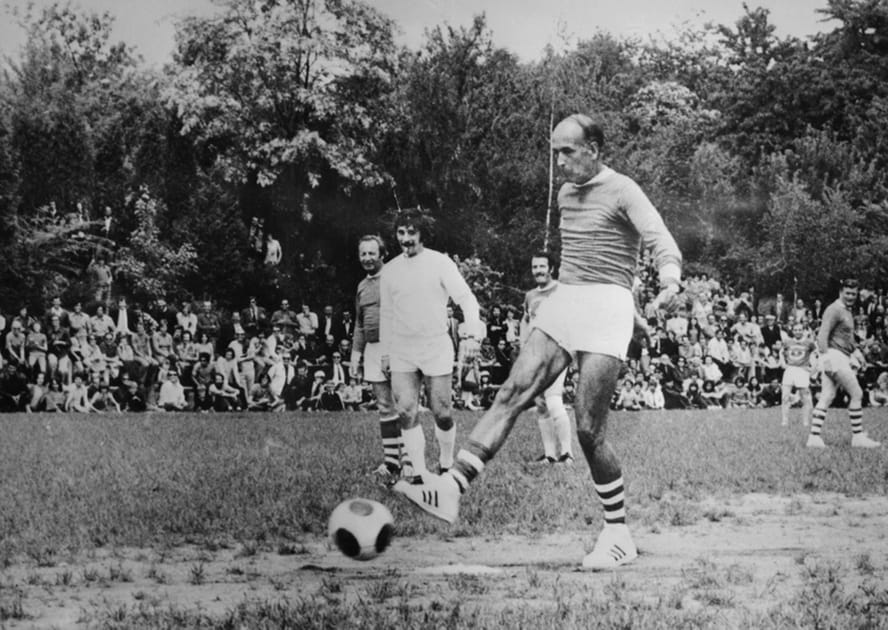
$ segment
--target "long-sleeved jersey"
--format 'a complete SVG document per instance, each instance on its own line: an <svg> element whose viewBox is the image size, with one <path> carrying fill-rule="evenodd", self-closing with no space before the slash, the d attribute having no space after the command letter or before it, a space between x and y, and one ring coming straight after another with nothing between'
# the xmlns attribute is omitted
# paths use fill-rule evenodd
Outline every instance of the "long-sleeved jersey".
<svg viewBox="0 0 888 630"><path fill-rule="evenodd" d="M424 247L421 252L411 257L401 254L385 265L380 275L380 340L385 354L395 344L409 344L416 341L431 339L441 335L448 336L446 309L449 297L462 308L467 332L480 340L484 335L484 328L481 322L478 303L454 262L444 254Z"/></svg>
<svg viewBox="0 0 888 630"><path fill-rule="evenodd" d="M558 202L561 214L560 224L562 247L559 282L566 284L615 284L631 290L641 246L651 249L662 280L667 277L679 280L682 258L678 246L666 227L659 213L638 185L630 178L605 167L591 180L581 185L566 182L559 191Z"/></svg>

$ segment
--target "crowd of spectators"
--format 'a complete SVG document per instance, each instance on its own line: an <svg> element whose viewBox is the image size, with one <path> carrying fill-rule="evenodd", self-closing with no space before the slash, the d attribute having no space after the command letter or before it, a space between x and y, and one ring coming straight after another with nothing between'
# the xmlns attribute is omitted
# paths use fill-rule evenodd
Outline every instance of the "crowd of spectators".
<svg viewBox="0 0 888 630"><path fill-rule="evenodd" d="M826 303L820 299L787 298L782 294L759 299L753 286L741 291L701 273L691 275L684 281L684 305L668 319L653 307L657 274L647 263L643 265L635 291L638 307L649 328L649 338L639 334L630 345L611 408L627 410L658 409L712 409L780 406L783 398L782 378L785 365L784 346L796 324L801 324L805 336L815 339ZM519 351L519 324L516 307L491 307L487 322L488 330L479 361L462 365L455 378L459 392L457 405L468 408L487 408ZM888 303L884 290L861 290L858 303L852 308L860 351L851 359L865 393L864 405L881 406L888 404L888 328L884 314ZM811 388L815 402L820 389L816 354L811 360ZM571 403L576 386L576 371L570 368L565 383L565 398ZM801 405L801 399L795 390L789 391L791 405ZM847 404L840 395L833 405Z"/></svg>
<svg viewBox="0 0 888 630"><path fill-rule="evenodd" d="M351 312L324 305L317 314L308 303L296 311L285 298L270 312L251 297L243 309L223 313L212 301L174 305L161 298L145 307L121 297L111 302L104 286L87 312L80 303L64 306L58 297L39 317L24 306L16 314L0 315L0 411L58 411L91 412L161 410L229 411L236 410L275 411L282 410L331 411L375 408L372 389L351 376L349 364L354 323ZM788 299L781 295L759 299L752 288L740 292L703 274L690 275L685 282L685 305L668 320L653 309L655 272L643 265L636 293L639 309L650 327L650 338L639 335L630 346L612 408L625 410L691 408L764 407L781 405L781 379L785 364L782 349L794 324L802 324L806 335L815 336L824 305L820 300ZM513 305L491 305L486 311L487 336L475 361L467 361L462 351L459 318L450 310L447 323L457 357L453 380L453 401L456 408L481 409L489 407L520 349L521 310ZM886 295L881 291L863 291L853 310L861 352L855 361L868 405L888 405L888 330L885 319ZM565 382L565 399L571 403L577 377L571 369ZM812 391L817 394L816 361L812 361Z"/></svg>

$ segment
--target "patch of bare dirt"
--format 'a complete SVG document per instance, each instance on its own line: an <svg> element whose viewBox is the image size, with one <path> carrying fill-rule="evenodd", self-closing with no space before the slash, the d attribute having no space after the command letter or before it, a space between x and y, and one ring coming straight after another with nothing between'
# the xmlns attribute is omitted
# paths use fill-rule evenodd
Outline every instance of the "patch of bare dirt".
<svg viewBox="0 0 888 630"><path fill-rule="evenodd" d="M640 553L636 562L610 575L579 571L580 560L593 542L594 532L559 532L537 537L512 536L477 538L396 538L388 552L369 562L352 562L319 538L290 555L262 551L246 555L239 549L208 550L182 546L162 553L153 549L101 550L49 568L17 563L2 572L3 591L18 591L25 618L5 620L7 628L76 628L101 613L145 604L201 611L220 616L240 603L327 594L338 597L369 596L382 600L404 589L460 598L468 604L495 609L515 601L550 603L556 590L566 599L596 590L619 589L622 595L654 602L672 600L685 610L725 603L732 611L764 611L791 598L803 584L805 568L822 561L836 566L848 584L875 578L886 588L888 561L888 497L850 498L838 495L798 495L791 497L749 495L724 501L709 500L700 506L706 516L690 526L632 530Z"/></svg>

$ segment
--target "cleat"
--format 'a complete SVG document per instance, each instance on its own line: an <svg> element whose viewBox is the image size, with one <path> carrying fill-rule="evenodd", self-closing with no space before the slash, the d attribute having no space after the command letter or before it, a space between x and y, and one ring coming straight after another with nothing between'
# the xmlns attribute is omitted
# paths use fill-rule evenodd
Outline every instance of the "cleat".
<svg viewBox="0 0 888 630"><path fill-rule="evenodd" d="M394 485L393 490L402 494L426 512L448 523L452 523L458 518L460 491L455 480L449 476L427 475L424 483L414 484L401 480Z"/></svg>
<svg viewBox="0 0 888 630"><path fill-rule="evenodd" d="M558 458L557 463L562 464L571 465L576 461L571 453L564 453Z"/></svg>
<svg viewBox="0 0 888 630"><path fill-rule="evenodd" d="M859 448L876 448L881 446L880 442L872 439L864 432L852 435L851 446Z"/></svg>
<svg viewBox="0 0 888 630"><path fill-rule="evenodd" d="M807 448L812 448L821 449L826 448L826 446L821 437L822 436L810 434L808 438L806 445Z"/></svg>
<svg viewBox="0 0 888 630"><path fill-rule="evenodd" d="M637 549L629 533L628 527L624 524L616 524L614 525L606 525L599 535L593 551L586 555L582 564L582 568L595 571L611 570L628 563L637 558Z"/></svg>
<svg viewBox="0 0 888 630"><path fill-rule="evenodd" d="M532 464L538 464L536 465L545 464L552 464L556 463L556 459L550 456L544 454L531 461Z"/></svg>

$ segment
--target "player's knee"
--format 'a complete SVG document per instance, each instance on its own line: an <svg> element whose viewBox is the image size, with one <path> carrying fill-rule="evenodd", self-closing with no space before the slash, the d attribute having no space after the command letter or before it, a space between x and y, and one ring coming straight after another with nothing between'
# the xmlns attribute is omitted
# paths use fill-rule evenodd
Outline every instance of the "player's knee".
<svg viewBox="0 0 888 630"><path fill-rule="evenodd" d="M577 437L585 452L594 452L605 443L605 431L603 425L586 421L581 421L578 417Z"/></svg>

